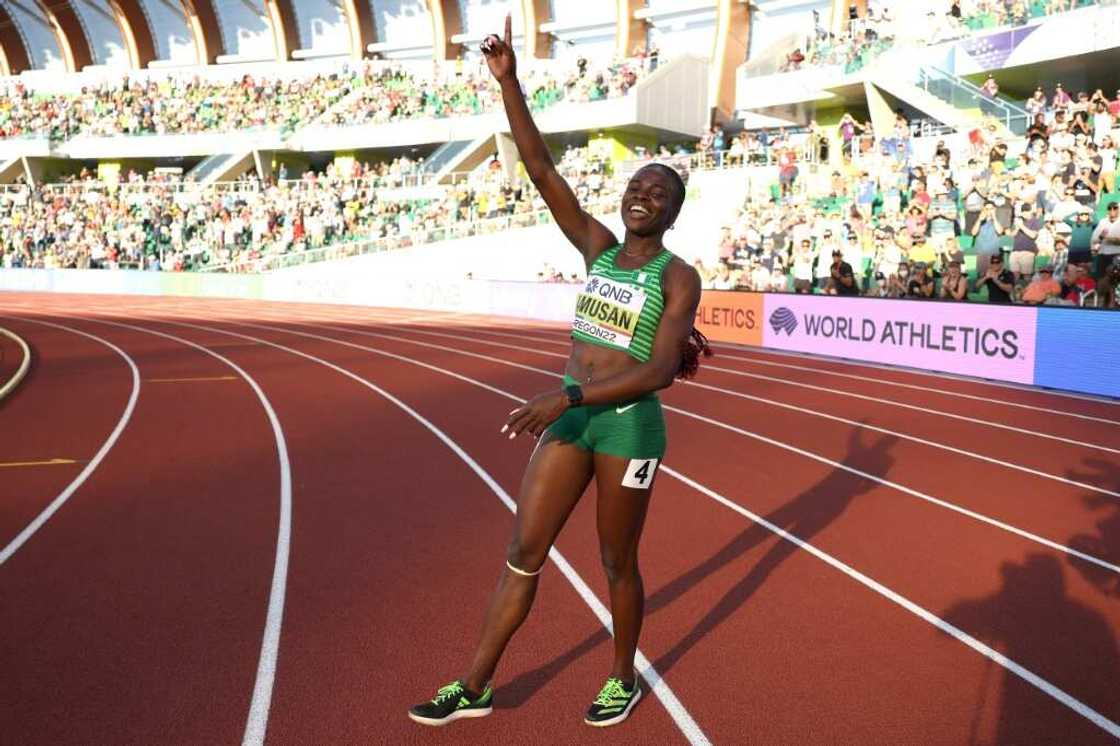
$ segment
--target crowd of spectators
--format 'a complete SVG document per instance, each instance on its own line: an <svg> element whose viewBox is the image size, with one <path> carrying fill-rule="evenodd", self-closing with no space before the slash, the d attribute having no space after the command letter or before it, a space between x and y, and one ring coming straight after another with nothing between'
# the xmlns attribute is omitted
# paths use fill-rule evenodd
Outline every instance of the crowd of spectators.
<svg viewBox="0 0 1120 746"><path fill-rule="evenodd" d="M934 44L962 38L976 31L999 27L1025 25L1034 19L1097 4L1098 0L869 0L866 16L852 18L842 33L838 34L825 29L819 22L805 44L787 54L783 69L789 71L811 66L842 66L847 73L856 72L877 56L899 44Z"/></svg>
<svg viewBox="0 0 1120 746"><path fill-rule="evenodd" d="M44 94L28 88L21 80L8 84L0 103L0 137L46 136L56 141L80 135L154 135L277 128L286 131L320 116L350 90L354 80L344 73L305 78L273 79L245 75L237 81L221 82L206 80L196 76L145 80L123 79L82 88L77 94Z"/></svg>
<svg viewBox="0 0 1120 746"><path fill-rule="evenodd" d="M1006 142L995 122L981 126L950 146L942 139L927 157L918 157L912 147L899 147L894 135L870 138L872 146L858 158L843 159L841 167L798 180L790 191L776 185L768 199L750 199L724 229L716 266L698 265L707 287L716 288L1028 303L1082 303L1084 295L1095 304L1116 305L1114 290L1120 277L1120 198L1116 194L1117 143L1120 138L1113 112L1120 108L1120 93L1114 101L1098 93L1046 96L1027 138Z"/></svg>
<svg viewBox="0 0 1120 746"><path fill-rule="evenodd" d="M81 135L153 135L240 131L268 128L287 132L317 121L339 125L387 122L404 119L449 117L484 113L500 106L500 94L491 77L476 65L461 60L433 68L427 75L394 63L345 63L332 72L299 77L299 63L292 63L292 78L263 78L247 74L233 81L207 80L196 74L145 80L125 79L86 87L75 93L46 93L31 89L19 80L5 84L0 104L0 138L45 136L58 141ZM582 58L563 71L553 67L529 68L524 74L524 86L534 109L541 110L560 101L586 102L625 95L649 67L647 60L621 60L595 67Z"/></svg>
<svg viewBox="0 0 1120 746"><path fill-rule="evenodd" d="M116 186L99 181L89 171L35 188L16 186L0 193L0 268L133 268L172 271L225 267L232 271L250 270L262 259L362 241L378 241L384 247L406 246L540 222L546 213L543 201L531 186L508 177L496 158L449 188L433 192L386 191L407 184L417 165L405 157L388 163L329 165L321 172L309 171L297 179L284 179L286 168L280 168L277 179L261 180L251 174L236 183L203 186L173 175L128 173ZM615 208L616 192L605 160L584 147L567 148L557 165L588 209L599 211Z"/></svg>
<svg viewBox="0 0 1120 746"><path fill-rule="evenodd" d="M489 73L477 68L468 69L461 61L448 70L438 73L431 79L422 79L400 68L366 69L355 94L326 118L327 123L338 125L381 123L402 119L477 115L500 108L501 96ZM561 101L589 102L627 95L646 67L641 61L618 61L599 67L592 67L581 57L571 69L561 74L541 69L526 71L523 84L531 109L539 111Z"/></svg>

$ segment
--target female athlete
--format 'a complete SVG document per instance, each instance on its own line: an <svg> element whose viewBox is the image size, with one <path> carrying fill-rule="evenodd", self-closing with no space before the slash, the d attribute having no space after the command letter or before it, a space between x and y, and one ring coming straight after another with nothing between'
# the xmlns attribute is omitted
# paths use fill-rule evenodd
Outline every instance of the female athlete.
<svg viewBox="0 0 1120 746"><path fill-rule="evenodd" d="M628 182L620 205L626 238L621 245L607 228L582 209L568 184L557 172L544 141L531 118L517 79L509 16L501 39L492 34L480 45L490 70L500 85L510 128L528 173L565 236L585 256L589 279L577 302L572 330L573 345L562 388L540 394L512 412L501 431L513 439L523 433L539 438L522 482L513 536L507 552L507 565L491 600L476 653L462 678L439 689L434 698L409 710L412 720L438 726L459 718L484 716L491 712L493 696L490 681L504 649L529 612L548 551L593 476L598 490L597 522L602 562L608 579L614 631L614 660L610 675L584 718L589 725L606 726L624 721L642 694L633 665L643 616L644 590L638 567L638 545L656 472L666 446L664 421L656 391L670 386L675 378L695 375L701 354L710 355L705 338L692 327L700 297L700 278L694 269L662 246L663 234L672 227L683 204L686 187L676 171L658 163L641 168Z"/></svg>

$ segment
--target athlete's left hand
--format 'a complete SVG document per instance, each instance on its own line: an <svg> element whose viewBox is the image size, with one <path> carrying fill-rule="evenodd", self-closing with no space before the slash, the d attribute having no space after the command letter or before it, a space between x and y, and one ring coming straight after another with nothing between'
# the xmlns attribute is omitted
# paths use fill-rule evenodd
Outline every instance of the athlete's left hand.
<svg viewBox="0 0 1120 746"><path fill-rule="evenodd" d="M522 406L512 411L500 432L505 433L509 430L509 438L513 439L523 432L531 433L535 437L539 437L547 427L560 417L568 408L568 399L564 393L554 391L535 396Z"/></svg>

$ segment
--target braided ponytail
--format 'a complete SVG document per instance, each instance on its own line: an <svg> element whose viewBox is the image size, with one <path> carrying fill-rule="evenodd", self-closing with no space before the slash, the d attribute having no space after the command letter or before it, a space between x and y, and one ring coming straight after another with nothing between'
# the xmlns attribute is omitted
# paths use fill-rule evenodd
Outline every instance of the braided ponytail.
<svg viewBox="0 0 1120 746"><path fill-rule="evenodd" d="M712 357L713 353L705 336L694 327L682 349L680 365L676 377L685 380L693 378L699 370L700 364L700 357Z"/></svg>

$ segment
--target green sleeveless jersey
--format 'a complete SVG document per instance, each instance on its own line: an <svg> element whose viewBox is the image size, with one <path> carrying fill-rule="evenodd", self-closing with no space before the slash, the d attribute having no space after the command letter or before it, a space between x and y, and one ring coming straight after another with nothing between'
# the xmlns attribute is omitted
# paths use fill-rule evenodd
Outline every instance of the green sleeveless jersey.
<svg viewBox="0 0 1120 746"><path fill-rule="evenodd" d="M626 352L641 362L647 362L651 358L654 339L664 308L661 278L664 270L673 257L671 252L664 250L638 269L620 269L615 266L615 258L622 247L617 245L599 255L591 265L584 290L578 295L571 335L574 339Z"/></svg>

